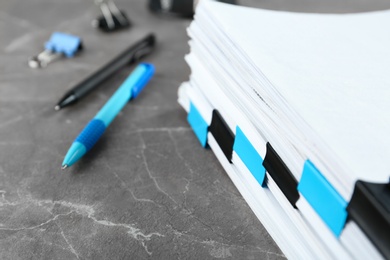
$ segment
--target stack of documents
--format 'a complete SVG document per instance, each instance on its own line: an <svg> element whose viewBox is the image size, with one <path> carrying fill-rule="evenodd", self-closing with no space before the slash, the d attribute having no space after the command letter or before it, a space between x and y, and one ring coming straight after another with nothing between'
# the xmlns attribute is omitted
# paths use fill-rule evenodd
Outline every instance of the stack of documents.
<svg viewBox="0 0 390 260"><path fill-rule="evenodd" d="M192 71L189 82L183 83L178 90L179 102L188 113L188 121L202 146L210 147L253 211L277 243L286 256L293 259L375 259L390 258L390 37L389 29L390 11L342 15L290 13L249 8L202 0L197 9L194 20L188 29L191 51L185 58Z"/></svg>

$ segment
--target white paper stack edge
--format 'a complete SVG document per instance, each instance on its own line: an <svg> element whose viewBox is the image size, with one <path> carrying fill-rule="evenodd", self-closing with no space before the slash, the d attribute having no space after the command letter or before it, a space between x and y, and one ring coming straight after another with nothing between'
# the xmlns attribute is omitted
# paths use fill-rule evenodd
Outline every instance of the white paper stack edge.
<svg viewBox="0 0 390 260"><path fill-rule="evenodd" d="M390 74L387 69L390 62L390 36L386 26L390 21L390 11L357 14L335 15L289 13L247 8L203 0L196 10L195 18L188 30L191 52L185 58L192 70L191 79L179 88L179 102L189 114L188 119L202 145L209 145L224 168L252 209L285 254L291 259L378 259L390 257L390 187L389 183L390 164L386 157L390 155Z"/></svg>

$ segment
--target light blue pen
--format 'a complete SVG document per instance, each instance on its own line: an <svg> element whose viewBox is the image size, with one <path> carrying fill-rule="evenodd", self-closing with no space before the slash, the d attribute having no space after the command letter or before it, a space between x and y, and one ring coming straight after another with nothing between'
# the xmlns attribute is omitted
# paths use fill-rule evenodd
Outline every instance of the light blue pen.
<svg viewBox="0 0 390 260"><path fill-rule="evenodd" d="M96 115L87 125L75 140L69 149L62 163L62 169L65 169L71 166L81 158L84 154L90 150L103 134L105 130L125 105L132 99L136 98L153 75L155 70L153 64L141 63L135 69Z"/></svg>

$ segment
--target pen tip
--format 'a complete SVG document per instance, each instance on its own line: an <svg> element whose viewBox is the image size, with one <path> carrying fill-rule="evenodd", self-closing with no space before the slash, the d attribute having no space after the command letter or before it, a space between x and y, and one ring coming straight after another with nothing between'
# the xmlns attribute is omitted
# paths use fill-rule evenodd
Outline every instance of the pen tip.
<svg viewBox="0 0 390 260"><path fill-rule="evenodd" d="M59 111L60 110L60 106L58 105L56 105L54 109L57 111Z"/></svg>
<svg viewBox="0 0 390 260"><path fill-rule="evenodd" d="M61 169L64 170L69 167L68 166L68 164L67 166L66 164L62 166Z"/></svg>

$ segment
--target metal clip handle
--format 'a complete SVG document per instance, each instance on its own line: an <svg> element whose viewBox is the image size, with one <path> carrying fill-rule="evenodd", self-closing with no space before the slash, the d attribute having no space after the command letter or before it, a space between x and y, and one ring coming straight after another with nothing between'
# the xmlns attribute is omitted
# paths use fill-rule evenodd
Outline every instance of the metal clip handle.
<svg viewBox="0 0 390 260"><path fill-rule="evenodd" d="M58 59L64 54L60 53L56 53L49 50L45 50L39 54L30 58L29 59L28 61L29 67L34 68L42 68L46 67L49 63Z"/></svg>

